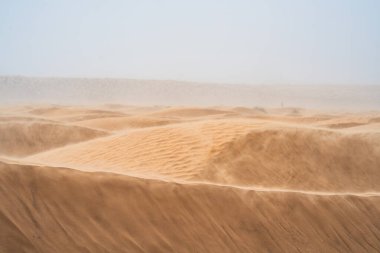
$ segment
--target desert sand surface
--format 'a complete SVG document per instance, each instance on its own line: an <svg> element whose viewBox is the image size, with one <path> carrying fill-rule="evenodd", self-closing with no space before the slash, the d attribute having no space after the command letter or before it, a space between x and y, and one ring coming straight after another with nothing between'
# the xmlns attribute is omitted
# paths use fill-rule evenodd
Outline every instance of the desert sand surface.
<svg viewBox="0 0 380 253"><path fill-rule="evenodd" d="M135 106L119 104L76 106L44 104L0 105L0 252L380 252L380 112L375 110L357 112L333 110L315 110L298 108L240 107L225 106L204 107L184 106Z"/></svg>

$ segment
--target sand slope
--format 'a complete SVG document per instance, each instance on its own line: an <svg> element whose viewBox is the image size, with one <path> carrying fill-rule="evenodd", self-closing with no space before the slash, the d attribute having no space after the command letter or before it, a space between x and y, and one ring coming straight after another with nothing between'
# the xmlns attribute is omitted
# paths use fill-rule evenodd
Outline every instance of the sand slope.
<svg viewBox="0 0 380 253"><path fill-rule="evenodd" d="M284 188L291 189L325 191L355 191L380 190L380 151L367 139L358 134L345 134L328 130L266 123L251 121L231 120L204 121L140 130L112 136L39 154L29 158L30 161L53 165L66 166L93 171L105 171L180 180L205 181L226 184Z"/></svg>
<svg viewBox="0 0 380 253"><path fill-rule="evenodd" d="M87 120L79 121L75 122L76 125L84 126L87 127L100 129L108 131L116 131L128 129L151 127L171 124L177 122L176 120L172 119L152 117L131 116L129 117L117 117L99 118Z"/></svg>
<svg viewBox="0 0 380 253"><path fill-rule="evenodd" d="M90 174L73 170L36 167L0 163L0 199L2 204L0 221L4 226L2 230L5 235L0 237L0 248L2 252L170 252L316 252L376 252L380 250L378 236L380 232L380 197L328 196L317 196L292 193L278 193L249 191L209 185L185 185L106 174Z"/></svg>
<svg viewBox="0 0 380 253"><path fill-rule="evenodd" d="M0 123L0 155L17 156L23 156L62 146L87 140L106 135L106 132L75 126L62 125L54 123L32 122L17 122L10 121Z"/></svg>
<svg viewBox="0 0 380 253"><path fill-rule="evenodd" d="M240 136L232 141L223 143L220 147L214 148L210 157L209 166L199 177L212 181L230 184L247 185L258 185L266 187L274 187L307 190L347 191L380 190L380 172L379 168L380 160L380 152L372 143L359 135L351 134L343 134L324 130L291 128L282 127L274 129L262 129Z"/></svg>
<svg viewBox="0 0 380 253"><path fill-rule="evenodd" d="M190 107L144 107L113 105L82 107L50 105L0 107L0 252L380 252L380 132L378 112L357 113L307 110L298 108L271 108L217 107L210 108Z"/></svg>

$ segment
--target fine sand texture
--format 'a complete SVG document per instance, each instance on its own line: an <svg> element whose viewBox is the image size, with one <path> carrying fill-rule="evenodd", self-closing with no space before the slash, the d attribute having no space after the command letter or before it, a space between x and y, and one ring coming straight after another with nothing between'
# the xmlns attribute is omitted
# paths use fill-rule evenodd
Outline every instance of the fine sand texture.
<svg viewBox="0 0 380 253"><path fill-rule="evenodd" d="M380 111L357 112L317 110L293 108L228 107L131 106L116 104L86 106L34 105L5 105L0 107L0 252L241 252L380 252Z"/></svg>

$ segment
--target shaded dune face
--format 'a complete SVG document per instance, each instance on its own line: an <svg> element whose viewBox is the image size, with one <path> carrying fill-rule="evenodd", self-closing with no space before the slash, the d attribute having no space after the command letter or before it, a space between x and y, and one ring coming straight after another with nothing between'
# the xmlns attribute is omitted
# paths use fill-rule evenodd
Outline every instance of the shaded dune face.
<svg viewBox="0 0 380 253"><path fill-rule="evenodd" d="M68 106L32 106L0 108L0 252L243 252L380 252L380 114L376 112L356 114L344 113L324 113L296 108L273 109L234 107L192 108L180 107L145 107L110 105L87 108Z"/></svg>
<svg viewBox="0 0 380 253"><path fill-rule="evenodd" d="M211 151L209 168L199 177L211 181L237 185L254 185L266 187L274 187L304 190L335 191L363 191L380 190L380 153L373 144L357 135L346 135L330 131L286 128L281 129L252 131Z"/></svg>
<svg viewBox="0 0 380 253"><path fill-rule="evenodd" d="M342 252L376 252L380 250L377 237L380 232L380 198L376 196L370 197L309 195L297 193L259 192L209 185L193 185L179 184L100 173L89 173L60 168L38 167L0 163L0 200L2 204L0 215L0 221L3 226L0 239L0 251L5 252L178 252Z"/></svg>
<svg viewBox="0 0 380 253"><path fill-rule="evenodd" d="M34 122L30 123L26 122L21 123L19 122L0 123L0 154L11 156L24 156L29 155L65 145L84 141L105 135L105 132L74 126L70 126L50 123Z"/></svg>

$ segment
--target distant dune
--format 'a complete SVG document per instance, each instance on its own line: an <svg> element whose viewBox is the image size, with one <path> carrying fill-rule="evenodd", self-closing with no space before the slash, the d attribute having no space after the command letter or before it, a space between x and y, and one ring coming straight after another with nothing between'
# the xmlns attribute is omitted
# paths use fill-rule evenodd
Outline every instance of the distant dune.
<svg viewBox="0 0 380 253"><path fill-rule="evenodd" d="M36 122L15 122L9 121L0 123L0 154L6 155L21 156L29 155L53 148L62 146L73 143L79 142L101 136L103 136L107 133L96 130L89 129L77 126L70 126L52 123Z"/></svg>
<svg viewBox="0 0 380 253"><path fill-rule="evenodd" d="M346 112L292 108L239 107L133 106L118 104L75 106L51 105L8 105L0 106L0 252L380 252L380 112Z"/></svg>

